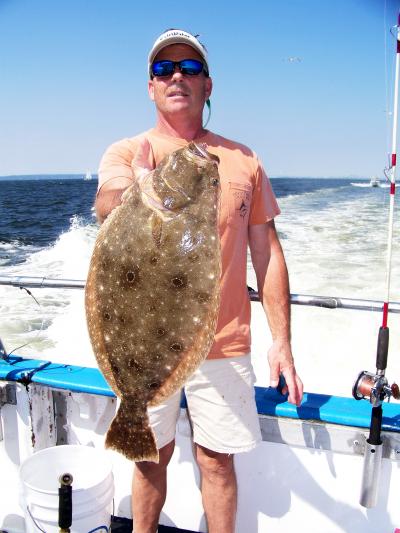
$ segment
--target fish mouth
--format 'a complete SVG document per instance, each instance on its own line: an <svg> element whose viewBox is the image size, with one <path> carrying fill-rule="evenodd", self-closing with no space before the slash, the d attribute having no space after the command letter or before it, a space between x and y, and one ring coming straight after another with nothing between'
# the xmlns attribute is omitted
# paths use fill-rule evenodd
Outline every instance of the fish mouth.
<svg viewBox="0 0 400 533"><path fill-rule="evenodd" d="M219 160L218 156L215 155L208 152L206 143L197 143L193 141L192 141L189 146L190 151L195 155L213 163L218 164L220 160Z"/></svg>
<svg viewBox="0 0 400 533"><path fill-rule="evenodd" d="M154 212L164 221L168 221L175 217L176 215L164 205L162 201L154 190L152 180L152 174L150 171L139 184L141 195L142 200L145 205Z"/></svg>

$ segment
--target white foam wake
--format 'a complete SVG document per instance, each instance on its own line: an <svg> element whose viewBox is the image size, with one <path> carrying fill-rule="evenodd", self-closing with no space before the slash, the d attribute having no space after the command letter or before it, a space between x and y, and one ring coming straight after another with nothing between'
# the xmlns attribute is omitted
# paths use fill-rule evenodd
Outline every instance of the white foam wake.
<svg viewBox="0 0 400 533"><path fill-rule="evenodd" d="M378 201L375 196L371 197L346 199L346 190L342 195L341 200L337 202L337 191L325 191L281 198L282 215L277 219L277 228L280 233L289 268L292 292L317 295L371 299L382 299L384 295L387 221L386 200ZM378 313L331 310L293 306L293 349L298 369L305 383L306 390L349 396L352 382L361 370L374 370L377 332L382 318ZM0 286L0 311L2 319L0 334L8 351L30 343L16 352L26 356L79 365L96 366L87 332L84 310L84 294L83 290L31 289L39 305L27 293L16 288ZM3 245L4 254L22 254L24 260L19 264L8 265L6 260L2 270L3 275L18 276L41 276L70 279L85 279L97 230L96 224L87 224L78 217L73 217L68 230L61 235L53 245L40 249L27 247L16 242ZM266 356L271 340L261 304L253 304L252 336L253 340L253 358L259 385L268 385L269 373ZM391 334L388 372L396 379L400 377L400 362L396 356L400 350L400 328L398 315L390 315L389 323ZM400 301L400 230L398 219L395 224L391 299ZM256 289L255 277L249 262L248 283Z"/></svg>
<svg viewBox="0 0 400 533"><path fill-rule="evenodd" d="M50 289L29 289L34 298L25 291L12 287L0 286L0 312L2 317L1 336L8 352L17 349L18 353L29 357L49 359L59 362L96 366L86 331L82 290ZM3 274L9 276L34 276L69 279L85 279L97 229L95 224L86 225L79 217L73 216L68 231L61 234L54 244L31 253L23 263L2 268ZM21 253L21 247L14 247L14 254ZM18 348L27 343L26 347Z"/></svg>

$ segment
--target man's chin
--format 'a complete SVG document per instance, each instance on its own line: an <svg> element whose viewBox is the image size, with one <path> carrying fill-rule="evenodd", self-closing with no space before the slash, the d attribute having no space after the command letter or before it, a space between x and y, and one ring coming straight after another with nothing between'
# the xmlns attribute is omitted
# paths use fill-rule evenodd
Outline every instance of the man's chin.
<svg viewBox="0 0 400 533"><path fill-rule="evenodd" d="M172 96L167 99L167 104L172 107L180 106L185 107L189 107L190 105L190 101L189 97L185 96Z"/></svg>
<svg viewBox="0 0 400 533"><path fill-rule="evenodd" d="M179 100L170 101L168 105L168 111L172 113L174 113L182 111L186 111L191 108L190 103L188 100L181 99Z"/></svg>

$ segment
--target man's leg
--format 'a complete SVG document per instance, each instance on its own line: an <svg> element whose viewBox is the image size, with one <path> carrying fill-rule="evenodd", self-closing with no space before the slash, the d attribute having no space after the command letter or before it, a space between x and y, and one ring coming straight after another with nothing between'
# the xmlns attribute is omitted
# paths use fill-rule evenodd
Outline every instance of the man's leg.
<svg viewBox="0 0 400 533"><path fill-rule="evenodd" d="M159 463L147 462L140 462L136 463L132 487L132 508L134 523L134 533L156 533L160 514L166 498L167 484L167 467L174 450L175 440L168 444L159 450Z"/></svg>
<svg viewBox="0 0 400 533"><path fill-rule="evenodd" d="M207 520L209 533L233 533L235 528L235 523L237 503L237 489L236 476L234 468L234 455L218 453L196 444L196 457L201 473L201 486L203 505Z"/></svg>

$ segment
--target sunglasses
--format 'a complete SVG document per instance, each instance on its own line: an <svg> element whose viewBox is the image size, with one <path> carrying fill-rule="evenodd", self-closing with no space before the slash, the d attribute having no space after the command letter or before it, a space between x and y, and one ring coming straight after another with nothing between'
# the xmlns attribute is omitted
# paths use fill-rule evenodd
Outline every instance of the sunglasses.
<svg viewBox="0 0 400 533"><path fill-rule="evenodd" d="M158 77L162 77L171 76L175 71L175 67L177 66L180 72L184 75L194 76L199 75L203 70L206 77L209 75L206 66L200 61L193 59L185 59L177 62L170 60L166 60L156 61L152 64L151 69L152 76Z"/></svg>

